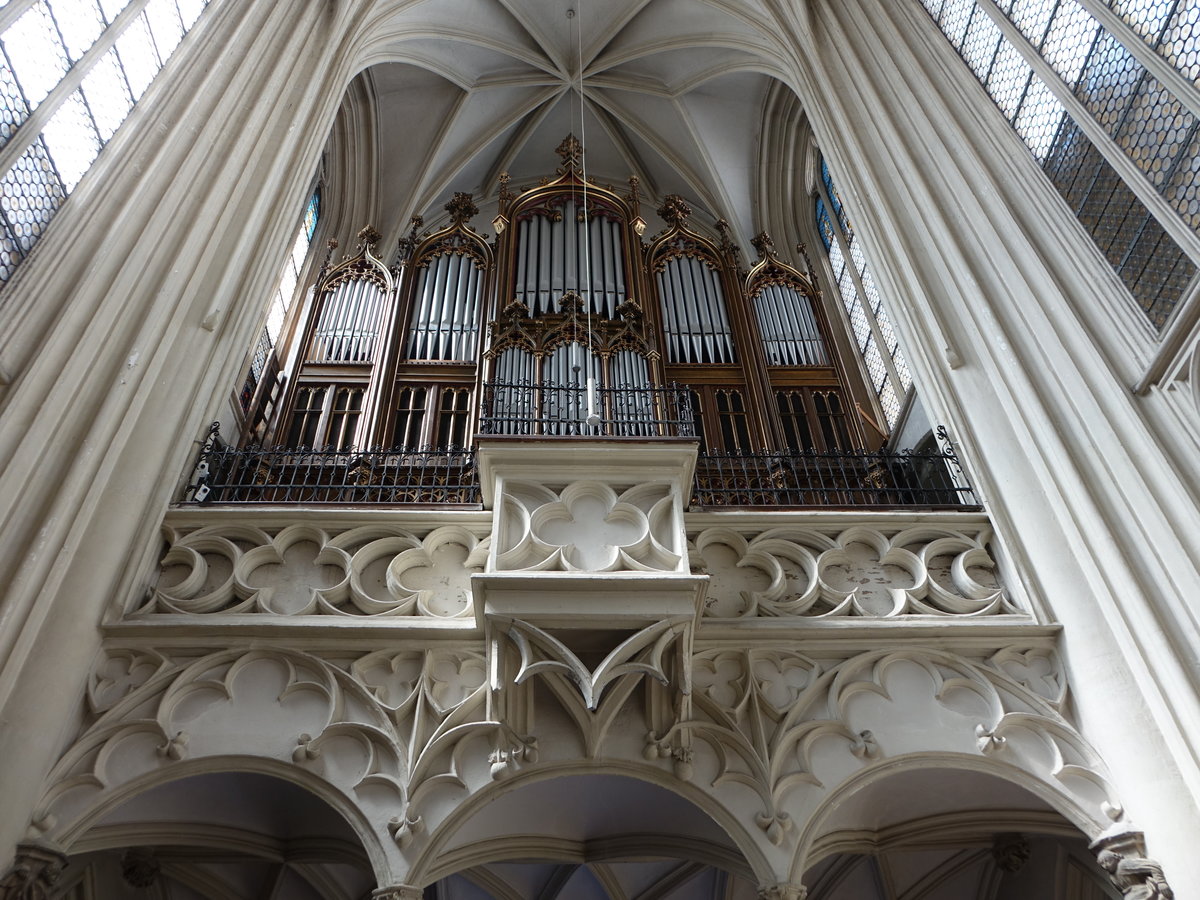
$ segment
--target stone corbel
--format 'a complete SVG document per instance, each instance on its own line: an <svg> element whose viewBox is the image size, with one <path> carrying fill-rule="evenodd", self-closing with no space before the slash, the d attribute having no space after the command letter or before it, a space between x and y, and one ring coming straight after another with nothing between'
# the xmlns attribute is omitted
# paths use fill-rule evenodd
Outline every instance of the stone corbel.
<svg viewBox="0 0 1200 900"><path fill-rule="evenodd" d="M789 883L779 883L771 885L760 885L758 889L759 900L804 900L807 896L807 890L806 886Z"/></svg>
<svg viewBox="0 0 1200 900"><path fill-rule="evenodd" d="M371 895L372 900L423 900L424 892L423 888L410 885L399 884L377 889Z"/></svg>
<svg viewBox="0 0 1200 900"><path fill-rule="evenodd" d="M1171 900L1175 896L1158 862L1145 856L1144 835L1140 831L1112 828L1090 845L1100 867L1106 871L1114 886L1121 891L1123 896L1132 900Z"/></svg>
<svg viewBox="0 0 1200 900"><path fill-rule="evenodd" d="M16 856L12 865L0 881L0 900L49 900L68 862L67 856L57 848L41 842L24 842L18 845Z"/></svg>

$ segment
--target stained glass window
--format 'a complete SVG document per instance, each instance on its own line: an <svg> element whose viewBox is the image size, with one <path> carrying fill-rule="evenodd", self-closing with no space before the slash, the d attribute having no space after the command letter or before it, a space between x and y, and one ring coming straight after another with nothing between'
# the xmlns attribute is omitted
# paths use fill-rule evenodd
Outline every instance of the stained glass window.
<svg viewBox="0 0 1200 900"><path fill-rule="evenodd" d="M905 396L911 385L911 377L859 241L849 221L825 161L820 162L821 182L816 203L816 222L851 329L855 344L863 360L870 386L878 398L889 429L895 425Z"/></svg>
<svg viewBox="0 0 1200 900"><path fill-rule="evenodd" d="M8 281L49 223L203 10L210 0L12 0L4 5L6 26L0 34L0 177L0 283ZM25 124L37 112L36 123Z"/></svg>
<svg viewBox="0 0 1200 900"><path fill-rule="evenodd" d="M294 298L301 270L308 254L312 238L318 223L320 208L320 191L318 187L310 196L293 240L290 253L282 268L276 288L269 300L266 321L257 341L251 359L250 368L241 393L243 411L248 410L256 388L273 350L279 340L287 312Z"/></svg>

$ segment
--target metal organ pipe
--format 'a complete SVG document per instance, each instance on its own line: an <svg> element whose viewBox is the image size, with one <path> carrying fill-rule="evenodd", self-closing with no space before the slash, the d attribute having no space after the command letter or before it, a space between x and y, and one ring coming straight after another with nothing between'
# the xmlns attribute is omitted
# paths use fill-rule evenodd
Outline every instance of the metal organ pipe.
<svg viewBox="0 0 1200 900"><path fill-rule="evenodd" d="M768 285L754 298L754 305L767 353L769 365L828 365L828 358L820 331L810 300L791 287L784 285Z"/></svg>
<svg viewBox="0 0 1200 900"><path fill-rule="evenodd" d="M418 277L413 314L409 328L408 357L415 360L470 360L474 358L482 280L474 260L469 255L450 252L430 259Z"/></svg>
<svg viewBox="0 0 1200 900"><path fill-rule="evenodd" d="M384 292L371 282L360 280L347 280L338 283L330 294L321 312L309 360L315 362L370 362L373 355L379 313L382 307Z"/></svg>
<svg viewBox="0 0 1200 900"><path fill-rule="evenodd" d="M528 306L532 316L556 313L562 293L570 289L579 292L593 313L612 319L625 294L624 265L624 249L621 237L621 223L597 215L589 227L587 222L579 221L579 206L573 200L562 204L562 221L554 221L545 216L535 215L519 223L517 260L514 295ZM591 255L591 283L584 283L587 269L586 258Z"/></svg>

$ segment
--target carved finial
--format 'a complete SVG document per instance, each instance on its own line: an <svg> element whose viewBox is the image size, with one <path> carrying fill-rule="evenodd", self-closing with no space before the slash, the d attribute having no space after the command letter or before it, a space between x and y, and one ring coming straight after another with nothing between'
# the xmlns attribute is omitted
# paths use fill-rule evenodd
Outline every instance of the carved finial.
<svg viewBox="0 0 1200 900"><path fill-rule="evenodd" d="M773 241L769 234L763 231L750 241L761 259L775 256L775 251Z"/></svg>
<svg viewBox="0 0 1200 900"><path fill-rule="evenodd" d="M809 256L807 252L807 248L805 242L801 241L796 244L796 251L803 260L805 264L806 270L811 279L813 276L813 267Z"/></svg>
<svg viewBox="0 0 1200 900"><path fill-rule="evenodd" d="M561 312L568 317L576 317L583 312L584 305L581 297L575 290L569 290L563 294L558 304Z"/></svg>
<svg viewBox="0 0 1200 900"><path fill-rule="evenodd" d="M415 250L419 240L419 231L424 223L423 217L419 215L413 215L410 220L410 230L409 234L399 239L398 244L398 256L399 260L402 264L410 259Z"/></svg>
<svg viewBox="0 0 1200 900"><path fill-rule="evenodd" d="M444 208L450 213L453 225L461 225L479 213L478 207L473 201L473 194L464 192L455 192L450 202Z"/></svg>
<svg viewBox="0 0 1200 900"><path fill-rule="evenodd" d="M644 313L640 305L634 299L628 299L616 307L615 312L619 318L633 324L640 322L644 315Z"/></svg>
<svg viewBox="0 0 1200 900"><path fill-rule="evenodd" d="M635 175L633 175L627 180L630 187L629 202L636 208L641 199L640 192L640 179Z"/></svg>
<svg viewBox="0 0 1200 900"><path fill-rule="evenodd" d="M381 238L380 234L372 225L366 225L357 235L359 242L359 250L373 250Z"/></svg>
<svg viewBox="0 0 1200 900"><path fill-rule="evenodd" d="M143 889L151 887L157 879L161 869L161 864L155 856L153 849L148 847L136 847L127 849L121 859L121 868L123 879L132 887Z"/></svg>
<svg viewBox="0 0 1200 900"><path fill-rule="evenodd" d="M499 190L498 199L503 212L516 196L509 190L510 176L508 172L502 172L499 177Z"/></svg>
<svg viewBox="0 0 1200 900"><path fill-rule="evenodd" d="M17 900L49 900L68 862L67 857L57 850L40 843L26 842L18 845L16 856L12 866L0 881L0 896Z"/></svg>
<svg viewBox="0 0 1200 900"><path fill-rule="evenodd" d="M529 307L519 300L515 300L505 306L501 313L504 318L512 320L523 319L529 317Z"/></svg>
<svg viewBox="0 0 1200 900"><path fill-rule="evenodd" d="M339 245L337 238L330 238L327 243L326 251L318 276L318 283L323 280L329 268L333 252Z"/></svg>
<svg viewBox="0 0 1200 900"><path fill-rule="evenodd" d="M715 222L715 226L721 238L720 248L728 262L736 268L740 268L740 248L732 241L730 223L722 217Z"/></svg>
<svg viewBox="0 0 1200 900"><path fill-rule="evenodd" d="M566 174L570 171L580 169L582 161L583 146L573 134L568 134L556 149L556 153L561 157L563 165L558 170L559 174Z"/></svg>
<svg viewBox="0 0 1200 900"><path fill-rule="evenodd" d="M678 227L683 225L692 212L691 208L686 204L681 196L669 193L664 199L663 204L657 211L660 218L669 225Z"/></svg>

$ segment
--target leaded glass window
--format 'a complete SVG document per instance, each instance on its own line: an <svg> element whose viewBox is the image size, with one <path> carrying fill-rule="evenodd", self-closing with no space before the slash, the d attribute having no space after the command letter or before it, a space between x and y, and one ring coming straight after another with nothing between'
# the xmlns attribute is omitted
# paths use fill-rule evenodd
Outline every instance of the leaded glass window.
<svg viewBox="0 0 1200 900"><path fill-rule="evenodd" d="M0 6L0 226L0 283L8 281L71 193L206 6L209 0L11 0Z"/></svg>
<svg viewBox="0 0 1200 900"><path fill-rule="evenodd" d="M1200 75L1200 3L1185 0L922 0L924 6L991 96L1125 284L1154 327L1162 329L1195 275L1200 246L1168 220L1174 213L1188 229L1200 230L1200 110L1163 83L1173 77L1164 61L1193 81ZM1126 159L1140 171L1145 183L1119 173ZM1059 79L1067 93L1058 97L1044 78ZM1106 26L1099 18L1105 7L1114 14Z"/></svg>
<svg viewBox="0 0 1200 900"><path fill-rule="evenodd" d="M831 266L835 283L849 322L854 343L864 363L870 388L877 396L889 429L896 424L903 400L911 385L911 377L889 317L868 265L859 240L849 221L826 163L822 158L816 206L816 224Z"/></svg>

